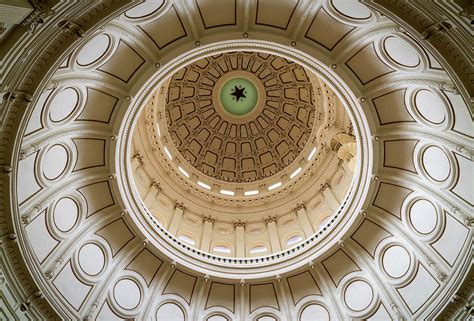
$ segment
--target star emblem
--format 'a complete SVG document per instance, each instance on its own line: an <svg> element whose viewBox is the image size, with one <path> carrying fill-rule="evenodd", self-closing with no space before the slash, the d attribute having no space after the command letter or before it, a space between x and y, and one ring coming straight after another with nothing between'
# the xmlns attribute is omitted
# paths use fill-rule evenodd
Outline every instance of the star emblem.
<svg viewBox="0 0 474 321"><path fill-rule="evenodd" d="M238 103L239 100L243 100L243 98L247 98L245 94L245 87L239 86L240 87L234 86L233 92L229 95L234 96L233 99L234 101L235 99Z"/></svg>

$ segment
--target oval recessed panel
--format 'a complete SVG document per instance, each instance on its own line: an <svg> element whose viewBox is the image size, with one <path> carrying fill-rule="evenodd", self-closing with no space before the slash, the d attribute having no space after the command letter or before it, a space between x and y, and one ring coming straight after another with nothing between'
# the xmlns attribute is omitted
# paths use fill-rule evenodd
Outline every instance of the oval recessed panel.
<svg viewBox="0 0 474 321"><path fill-rule="evenodd" d="M53 180L59 177L65 170L68 163L69 155L68 151L64 146L60 145L54 145L47 151L43 158L42 163L43 168L42 168L44 176L49 180Z"/></svg>
<svg viewBox="0 0 474 321"><path fill-rule="evenodd" d="M95 62L101 58L106 52L109 47L111 40L109 36L105 34L100 34L87 42L87 43L80 51L77 57L77 64L84 66L89 65Z"/></svg>
<svg viewBox="0 0 474 321"><path fill-rule="evenodd" d="M428 234L432 232L435 228L437 224L437 214L435 206L430 202L426 200L422 199L414 202L410 209L409 215L410 221L412 225L416 231L422 234Z"/></svg>
<svg viewBox="0 0 474 321"><path fill-rule="evenodd" d="M410 256L408 252L405 248L401 246L396 245L390 247L385 251L383 255L382 260L383 267L388 275L394 278L399 278L406 274L409 268L410 264Z"/></svg>
<svg viewBox="0 0 474 321"><path fill-rule="evenodd" d="M313 304L306 307L301 314L301 316L300 320L303 321L315 321L313 320L329 321L330 317L328 311L322 306L317 304Z"/></svg>
<svg viewBox="0 0 474 321"><path fill-rule="evenodd" d="M252 235L258 235L264 232L266 227L264 224L258 223L252 223L254 224L250 224L246 225L246 232L248 229L248 233Z"/></svg>
<svg viewBox="0 0 474 321"><path fill-rule="evenodd" d="M396 37L392 36L385 39L384 44L385 49L387 53L394 61L403 66L408 67L413 67L417 66L420 62L420 58L417 51L413 46L403 39Z"/></svg>
<svg viewBox="0 0 474 321"><path fill-rule="evenodd" d="M445 120L446 116L446 107L444 103L438 95L428 90L422 89L417 92L415 96L415 106L418 111L423 118L430 122L434 124L441 124Z"/></svg>
<svg viewBox="0 0 474 321"><path fill-rule="evenodd" d="M354 311L361 311L367 308L371 303L373 299L373 291L371 286L365 281L358 280L353 282L348 285L344 294L345 301L348 308Z"/></svg>
<svg viewBox="0 0 474 321"><path fill-rule="evenodd" d="M77 106L79 98L79 96L76 90L70 87L63 90L54 97L51 103L49 113L49 118L54 122L59 122L65 119L72 114L72 113Z"/></svg>
<svg viewBox="0 0 474 321"><path fill-rule="evenodd" d="M342 14L353 19L360 20L365 20L371 17L371 12L368 7L361 3L357 1L353 0L332 0L332 4L336 9L338 11Z"/></svg>
<svg viewBox="0 0 474 321"><path fill-rule="evenodd" d="M219 234L226 235L231 234L233 231L233 226L229 224L223 223L215 223L214 226L215 232L216 230Z"/></svg>
<svg viewBox="0 0 474 321"><path fill-rule="evenodd" d="M142 18L150 15L160 8L163 5L164 1L148 1L150 2L145 2L137 5L129 10L125 13L125 16L132 19Z"/></svg>
<svg viewBox="0 0 474 321"><path fill-rule="evenodd" d="M82 270L86 273L92 276L98 275L104 267L105 263L105 257L104 253L101 248L97 245L92 243L88 243L81 247L78 257L79 259L79 264Z"/></svg>
<svg viewBox="0 0 474 321"><path fill-rule="evenodd" d="M137 283L130 279L122 279L115 284L113 294L114 292L114 297L118 305L124 309L131 310L135 308L139 305L141 298L141 292L139 287Z"/></svg>
<svg viewBox="0 0 474 321"><path fill-rule="evenodd" d="M77 205L75 201L70 198L66 197L59 200L56 204L53 214L53 219L54 223L58 230L62 232L68 232L73 228L77 221L79 214L79 210Z"/></svg>
<svg viewBox="0 0 474 321"><path fill-rule="evenodd" d="M444 151L440 148L435 146L430 146L424 150L422 157L423 166L429 176L434 180L440 182L445 181L449 177L450 171L450 163L448 158Z"/></svg>

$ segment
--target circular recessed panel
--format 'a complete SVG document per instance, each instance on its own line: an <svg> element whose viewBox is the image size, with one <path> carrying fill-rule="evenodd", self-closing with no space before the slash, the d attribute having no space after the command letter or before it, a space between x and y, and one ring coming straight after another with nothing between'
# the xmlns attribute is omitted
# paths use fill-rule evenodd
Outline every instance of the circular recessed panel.
<svg viewBox="0 0 474 321"><path fill-rule="evenodd" d="M317 304L313 304L306 307L301 314L301 316L300 320L303 321L313 321L315 320L328 321L330 320L330 316L327 310L322 306Z"/></svg>
<svg viewBox="0 0 474 321"><path fill-rule="evenodd" d="M435 206L431 202L421 199L414 202L410 208L409 215L410 221L414 229L421 234L428 234L432 232L435 228L437 224L437 212Z"/></svg>
<svg viewBox="0 0 474 321"><path fill-rule="evenodd" d="M46 153L42 161L43 171L44 176L49 180L53 180L59 177L66 169L67 163L68 165L69 154L67 150L64 146L60 145L53 145Z"/></svg>
<svg viewBox="0 0 474 321"><path fill-rule="evenodd" d="M118 305L124 309L129 310L135 309L139 305L141 298L141 293L140 288L136 282L130 279L126 278L127 279L122 279L115 284L113 292L116 301Z"/></svg>
<svg viewBox="0 0 474 321"><path fill-rule="evenodd" d="M62 232L69 232L74 226L78 220L79 212L78 206L74 200L68 197L59 200L56 204L53 214L53 219L54 223L58 230Z"/></svg>
<svg viewBox="0 0 474 321"><path fill-rule="evenodd" d="M388 248L384 253L382 259L383 268L388 275L394 278L399 278L406 274L410 266L410 256L407 250L401 246L396 245Z"/></svg>
<svg viewBox="0 0 474 321"><path fill-rule="evenodd" d="M99 60L106 52L110 45L111 41L110 37L106 34L101 34L88 41L84 47L80 51L77 57L77 63L82 66L86 66L91 64Z"/></svg>
<svg viewBox="0 0 474 321"><path fill-rule="evenodd" d="M128 18L134 19L143 18L149 16L155 12L163 5L164 1L148 1L150 2L145 2L137 5L126 12L125 15Z"/></svg>
<svg viewBox="0 0 474 321"><path fill-rule="evenodd" d="M446 107L444 103L438 95L428 90L423 89L418 91L415 95L415 106L420 115L427 121L436 125L443 123L446 118Z"/></svg>
<svg viewBox="0 0 474 321"><path fill-rule="evenodd" d="M400 65L407 67L416 67L420 62L420 58L416 49L410 44L405 40L398 37L390 36L384 40L384 46L386 51L390 58Z"/></svg>
<svg viewBox="0 0 474 321"><path fill-rule="evenodd" d="M74 89L69 87L63 90L54 97L51 103L49 111L49 117L52 122L59 122L65 119L72 114L72 113L77 106L79 99L78 92Z"/></svg>
<svg viewBox="0 0 474 321"><path fill-rule="evenodd" d="M422 158L422 163L424 168L429 176L434 180L438 182L445 181L449 177L450 171L450 163L448 158L444 151L440 148L435 146L430 146L423 151Z"/></svg>
<svg viewBox="0 0 474 321"><path fill-rule="evenodd" d="M356 280L349 284L345 290L344 297L347 307L352 310L357 312L366 309L371 303L373 299L373 291L371 286L367 282L360 280Z"/></svg>
<svg viewBox="0 0 474 321"><path fill-rule="evenodd" d="M257 104L258 96L257 88L250 80L238 77L232 78L227 81L220 90L219 98L222 106L226 112L236 116L243 116L248 114L253 111Z"/></svg>
<svg viewBox="0 0 474 321"><path fill-rule="evenodd" d="M175 304L171 303L166 303L159 307L157 311L157 320L163 320L184 321L184 314L180 307Z"/></svg>
<svg viewBox="0 0 474 321"><path fill-rule="evenodd" d="M105 258L104 253L101 248L97 245L92 243L88 243L81 247L78 257L80 268L87 274L93 276L97 275L103 270L105 263Z"/></svg>
<svg viewBox="0 0 474 321"><path fill-rule="evenodd" d="M332 0L332 3L336 10L345 16L352 19L361 20L365 20L371 17L371 12L368 7L361 3L357 1L353 0Z"/></svg>

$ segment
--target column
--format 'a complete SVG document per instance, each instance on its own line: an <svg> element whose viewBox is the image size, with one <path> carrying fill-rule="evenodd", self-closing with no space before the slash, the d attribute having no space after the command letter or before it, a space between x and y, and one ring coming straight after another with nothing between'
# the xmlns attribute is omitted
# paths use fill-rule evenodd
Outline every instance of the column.
<svg viewBox="0 0 474 321"><path fill-rule="evenodd" d="M342 165L343 170L344 168L345 173L350 173L352 171L349 167L349 166L348 162L343 162Z"/></svg>
<svg viewBox="0 0 474 321"><path fill-rule="evenodd" d="M236 257L245 257L245 223L240 220L237 221L233 223L236 231Z"/></svg>
<svg viewBox="0 0 474 321"><path fill-rule="evenodd" d="M215 221L215 219L210 216L205 216L203 220L204 226L203 232L201 240L200 249L206 252L210 252L210 245L212 233L212 228Z"/></svg>
<svg viewBox="0 0 474 321"><path fill-rule="evenodd" d="M158 194L161 190L161 189L158 183L154 181L150 184L150 188L144 200L144 203L148 205L151 205L153 201Z"/></svg>
<svg viewBox="0 0 474 321"><path fill-rule="evenodd" d="M133 172L139 167L137 166L143 165L143 160L142 156L138 153L134 154L131 161L132 171Z"/></svg>
<svg viewBox="0 0 474 321"><path fill-rule="evenodd" d="M183 204L179 203L175 204L175 209L173 217L168 228L168 232L174 236L175 236L177 232L183 215L186 208L185 208Z"/></svg>
<svg viewBox="0 0 474 321"><path fill-rule="evenodd" d="M299 221L303 229L306 238L308 238L313 235L314 231L312 226L308 218L304 204L298 204L295 210L296 213Z"/></svg>
<svg viewBox="0 0 474 321"><path fill-rule="evenodd" d="M329 184L325 183L322 188L321 190L324 196L325 200L328 204L330 206L331 210L335 212L339 207L339 202L336 198L334 194L332 192Z"/></svg>
<svg viewBox="0 0 474 321"><path fill-rule="evenodd" d="M357 147L355 142L349 142L342 145L337 152L338 157L346 163L348 168L351 172L354 172L356 167L356 161Z"/></svg>
<svg viewBox="0 0 474 321"><path fill-rule="evenodd" d="M273 253L278 252L282 250L277 230L276 225L276 217L269 216L265 221L266 222L270 238L271 245Z"/></svg>

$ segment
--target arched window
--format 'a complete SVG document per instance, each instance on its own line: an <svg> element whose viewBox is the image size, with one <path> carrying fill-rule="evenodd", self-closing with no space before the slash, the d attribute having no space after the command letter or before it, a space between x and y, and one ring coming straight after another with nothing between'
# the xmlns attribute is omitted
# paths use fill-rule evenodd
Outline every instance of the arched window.
<svg viewBox="0 0 474 321"><path fill-rule="evenodd" d="M213 248L213 250L214 252L219 253L229 254L231 253L231 249L225 245L218 245Z"/></svg>
<svg viewBox="0 0 474 321"><path fill-rule="evenodd" d="M331 216L326 216L328 217L323 218L319 226L319 229L321 229L325 227L330 221L331 220Z"/></svg>
<svg viewBox="0 0 474 321"><path fill-rule="evenodd" d="M195 246L196 243L192 237L186 234L185 234L178 236L178 239L190 245Z"/></svg>
<svg viewBox="0 0 474 321"><path fill-rule="evenodd" d="M266 246L262 245L259 245L252 247L249 252L251 253L249 254L259 254L268 252L268 248Z"/></svg>
<svg viewBox="0 0 474 321"><path fill-rule="evenodd" d="M286 243L287 246L290 246L300 242L303 241L303 237L299 235L295 235L297 236L293 236L288 239Z"/></svg>

